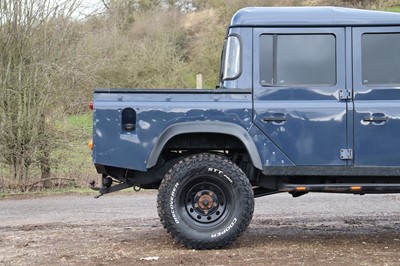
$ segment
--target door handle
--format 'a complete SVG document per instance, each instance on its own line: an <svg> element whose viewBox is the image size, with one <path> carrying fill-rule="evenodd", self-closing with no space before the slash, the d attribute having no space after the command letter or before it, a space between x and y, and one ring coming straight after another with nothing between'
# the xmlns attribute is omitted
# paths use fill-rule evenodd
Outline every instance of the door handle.
<svg viewBox="0 0 400 266"><path fill-rule="evenodd" d="M287 121L287 120L286 116L271 116L269 117L263 117L263 121L266 122L274 122L281 123Z"/></svg>
<svg viewBox="0 0 400 266"><path fill-rule="evenodd" d="M380 123L388 121L389 117L387 116L370 116L368 117L364 117L363 120L365 122L373 122Z"/></svg>

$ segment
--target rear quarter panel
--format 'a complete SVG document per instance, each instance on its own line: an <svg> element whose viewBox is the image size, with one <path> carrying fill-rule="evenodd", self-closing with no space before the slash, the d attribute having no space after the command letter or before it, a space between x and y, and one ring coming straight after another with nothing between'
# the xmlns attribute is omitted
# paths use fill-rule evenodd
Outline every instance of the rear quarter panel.
<svg viewBox="0 0 400 266"><path fill-rule="evenodd" d="M147 163L152 150L165 130L172 125L179 123L201 121L218 121L236 124L248 131L252 123L252 109L251 92L243 93L243 90L237 93L231 91L217 90L212 91L202 90L168 91L155 91L135 90L117 91L97 90L94 95L93 134L93 162L99 164L143 171L147 171ZM121 127L121 113L126 108L133 108L136 113L136 127L134 131L128 132Z"/></svg>

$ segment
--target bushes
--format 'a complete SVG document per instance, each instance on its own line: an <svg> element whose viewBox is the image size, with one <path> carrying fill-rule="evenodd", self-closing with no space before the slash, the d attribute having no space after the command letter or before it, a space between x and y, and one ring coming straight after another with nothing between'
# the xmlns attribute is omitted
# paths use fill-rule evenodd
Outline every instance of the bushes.
<svg viewBox="0 0 400 266"><path fill-rule="evenodd" d="M141 88L160 87L176 87L179 83L182 86L188 85L182 77L185 76L185 60L183 52L184 48L186 35L181 25L181 17L178 11L174 10L165 11L159 10L152 10L136 14L135 21L129 28L121 29L117 27L107 18L103 18L101 26L88 34L80 47L81 51L90 55L90 64L94 66L96 79L95 84L96 87L137 87Z"/></svg>

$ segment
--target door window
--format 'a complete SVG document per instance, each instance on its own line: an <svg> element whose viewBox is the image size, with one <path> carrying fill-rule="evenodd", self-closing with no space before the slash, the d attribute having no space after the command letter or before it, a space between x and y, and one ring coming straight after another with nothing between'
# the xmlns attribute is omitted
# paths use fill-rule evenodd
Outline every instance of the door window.
<svg viewBox="0 0 400 266"><path fill-rule="evenodd" d="M263 86L336 86L336 37L332 34L264 34L260 36L260 84Z"/></svg>
<svg viewBox="0 0 400 266"><path fill-rule="evenodd" d="M400 40L400 33L364 33L361 38L362 84L366 86L395 86L400 84L400 46L399 48Z"/></svg>

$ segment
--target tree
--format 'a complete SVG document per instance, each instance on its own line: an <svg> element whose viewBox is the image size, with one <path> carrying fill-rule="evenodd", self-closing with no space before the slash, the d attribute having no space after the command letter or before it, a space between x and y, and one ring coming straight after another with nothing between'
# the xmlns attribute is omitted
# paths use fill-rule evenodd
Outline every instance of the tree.
<svg viewBox="0 0 400 266"><path fill-rule="evenodd" d="M50 154L52 149L57 142L54 127L54 120L60 115L59 111L63 109L59 104L66 95L63 91L79 79L78 63L74 59L74 45L79 39L77 35L76 26L70 18L78 5L77 1L25 0L12 0L4 1L0 0L0 142L1 158L10 168L10 175L15 185L23 189L29 178L29 170L32 164L36 163L40 166L42 179L50 176Z"/></svg>
<svg viewBox="0 0 400 266"><path fill-rule="evenodd" d="M127 29L134 21L135 13L140 12L146 12L155 8L160 7L163 1L161 0L102 0L102 2L107 11L110 21L116 22L116 26L120 29Z"/></svg>

